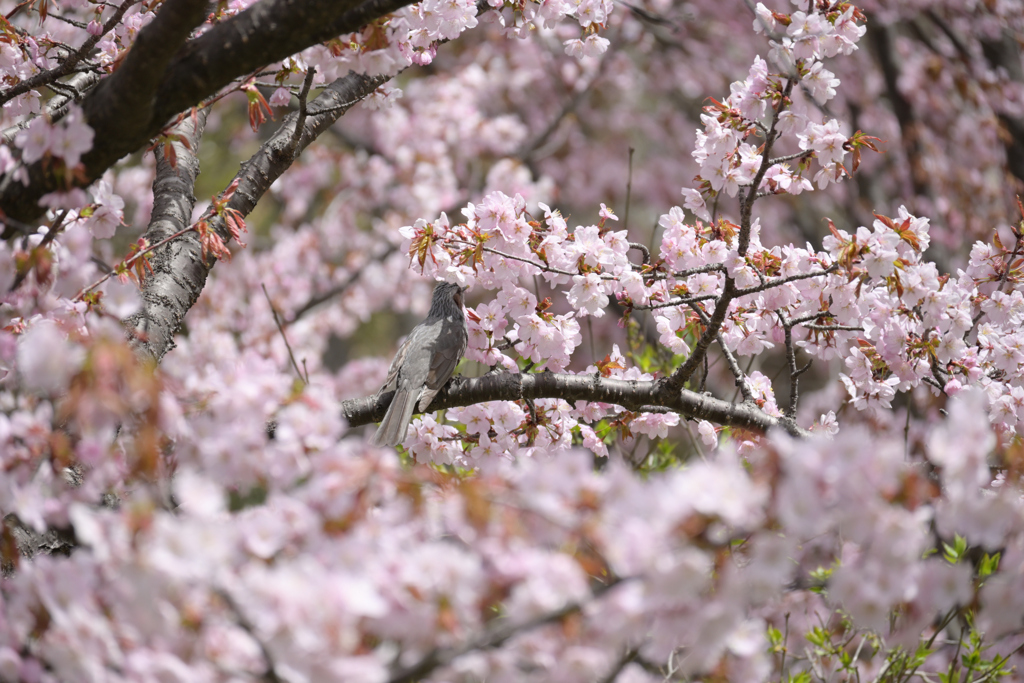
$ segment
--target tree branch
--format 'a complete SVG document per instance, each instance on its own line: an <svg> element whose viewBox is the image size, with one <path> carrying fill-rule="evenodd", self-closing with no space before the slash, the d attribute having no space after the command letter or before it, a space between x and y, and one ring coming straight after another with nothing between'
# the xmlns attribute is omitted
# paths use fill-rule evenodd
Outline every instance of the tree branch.
<svg viewBox="0 0 1024 683"><path fill-rule="evenodd" d="M173 345L173 336L187 312L198 298L206 281L209 269L204 264L199 236L192 230L155 251L150 264L154 271L144 280L142 288L143 309L124 320L130 342L137 355L158 362ZM170 131L182 137L170 143L177 161L173 166L167 158L165 146L158 147L156 155L157 169L154 181L154 205L150 222L145 237L150 244L156 244L189 227L195 202L194 185L199 172L198 149L209 109L200 109L191 117L186 117Z"/></svg>
<svg viewBox="0 0 1024 683"><path fill-rule="evenodd" d="M125 0L103 26L101 33L89 36L82 45L65 59L55 68L35 74L31 77L16 84L7 90L0 94L0 106L14 98L35 88L55 82L60 78L69 74L85 56L89 54L103 36L113 30L121 20L126 10L141 0Z"/></svg>
<svg viewBox="0 0 1024 683"><path fill-rule="evenodd" d="M301 112L294 112L286 117L281 126L267 142L245 163L235 178L238 182L237 189L227 207L239 211L243 217L248 215L271 186L292 164L302 151L314 141L352 107L391 78L383 76L368 77L351 72L346 76L335 80L322 91L308 106L302 130L296 130ZM211 225L226 240L230 238L222 217L211 219Z"/></svg>
<svg viewBox="0 0 1024 683"><path fill-rule="evenodd" d="M85 173L74 181L79 187L88 185L122 157L149 143L172 119L225 87L233 80L330 38L357 31L369 22L409 4L411 0L368 0L360 4L355 0L263 0L235 16L216 25L182 46L189 34L206 17L207 0L165 0L154 20L141 31L122 65L83 100L86 119L95 132L95 147L82 158ZM27 224L44 212L37 200L60 186L58 176L38 162L29 166L29 184L9 183L0 194L0 210L12 218ZM5 230L4 239L14 234Z"/></svg>
<svg viewBox="0 0 1024 683"><path fill-rule="evenodd" d="M559 621L583 608L585 602L571 602L562 607L518 624L510 624L506 622L493 623L484 633L459 646L435 649L417 663L398 671L389 679L389 683L409 683L423 679L438 668L448 665L459 657L473 651L489 649L499 646L514 636ZM595 600L624 580L616 579L595 589L589 600Z"/></svg>
<svg viewBox="0 0 1024 683"><path fill-rule="evenodd" d="M459 378L449 383L435 398L425 412L470 405L487 401L556 398L572 402L581 400L614 404L637 412L645 406L664 407L691 419L704 419L719 424L739 427L761 433L780 426L794 436L808 436L807 432L791 421L772 417L749 403L735 404L710 396L683 389L675 391L662 381L621 380L593 375L577 375L543 372L522 374L494 373L471 379ZM351 428L382 420L393 395L393 391L382 394L343 401L340 410Z"/></svg>
<svg viewBox="0 0 1024 683"><path fill-rule="evenodd" d="M152 264L156 272L147 279L143 289L145 308L125 321L137 352L158 361L173 347L173 337L187 312L199 297L213 264L204 260L198 234L191 230L159 250ZM227 206L247 216L276 179L287 170L301 152L348 109L388 79L381 77L371 78L351 73L327 86L310 104L301 132L296 139L298 113L290 114L271 138L244 165L236 177L239 185ZM153 244L189 226L194 199L192 195L195 175L184 185L169 187L161 205L159 197L161 176L158 156L158 176L154 191L157 196L153 215L162 221L156 230L152 224L146 238ZM227 241L230 237L222 219L214 218L210 224ZM194 159L194 153L174 143L180 166L182 159ZM172 172L165 169L167 183L175 183ZM205 108L199 114L205 122ZM167 206L163 212L157 212L161 206Z"/></svg>
<svg viewBox="0 0 1024 683"><path fill-rule="evenodd" d="M45 115L52 121L56 121L64 117L71 102L80 100L83 96L100 82L101 75L93 71L87 71L74 74L71 78L61 84L62 88L68 92L55 95L45 104ZM19 131L26 129L35 117L30 117L2 131L3 143L10 145Z"/></svg>

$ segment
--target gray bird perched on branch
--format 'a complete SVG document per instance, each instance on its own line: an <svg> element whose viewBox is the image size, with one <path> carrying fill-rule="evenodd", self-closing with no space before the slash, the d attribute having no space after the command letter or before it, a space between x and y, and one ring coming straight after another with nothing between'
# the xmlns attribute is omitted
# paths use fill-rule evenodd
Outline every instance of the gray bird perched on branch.
<svg viewBox="0 0 1024 683"><path fill-rule="evenodd" d="M441 281L435 287L427 318L414 328L394 358L384 384L377 395L394 390L395 394L384 418L370 442L374 446L396 446L404 441L413 413L424 411L451 377L467 347L468 334L463 305L463 287Z"/></svg>

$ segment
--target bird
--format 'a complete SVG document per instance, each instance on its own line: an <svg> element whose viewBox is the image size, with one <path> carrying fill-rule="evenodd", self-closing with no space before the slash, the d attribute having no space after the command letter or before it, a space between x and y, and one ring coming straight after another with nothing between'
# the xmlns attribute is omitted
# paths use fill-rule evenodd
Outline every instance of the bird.
<svg viewBox="0 0 1024 683"><path fill-rule="evenodd" d="M414 328L396 354L384 383L377 395L391 391L395 392L384 418L370 441L370 445L394 447L404 441L413 413L424 411L452 376L467 347L468 333L463 300L464 288L456 284L441 281L434 287L430 309L425 320Z"/></svg>

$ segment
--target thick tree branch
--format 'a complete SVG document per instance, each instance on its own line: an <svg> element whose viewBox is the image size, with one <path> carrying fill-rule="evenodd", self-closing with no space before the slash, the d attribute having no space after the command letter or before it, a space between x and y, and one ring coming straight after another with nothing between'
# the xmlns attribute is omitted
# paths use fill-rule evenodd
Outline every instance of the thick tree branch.
<svg viewBox="0 0 1024 683"><path fill-rule="evenodd" d="M631 410L639 410L645 406L664 407L691 419L703 419L719 424L739 427L762 433L779 426L795 436L805 436L809 433L798 427L794 422L769 416L750 403L736 404L684 389L674 391L667 382L613 379L592 375L574 375L544 372L533 374L494 373L471 379L456 378L441 391L428 408L427 412L490 401L553 398L574 402L579 400L615 404ZM341 410L349 425L353 427L380 421L384 416L393 394L389 393L342 401Z"/></svg>
<svg viewBox="0 0 1024 683"><path fill-rule="evenodd" d="M173 337L185 314L196 301L205 284L209 269L204 264L199 236L192 230L155 251L151 264L153 271L145 280L142 287L143 309L124 321L133 348L139 356L157 362L173 347ZM162 146L157 151L157 170L154 182L154 204L151 220L145 236L150 244L155 244L189 227L195 202L194 185L199 172L198 148L209 110L201 109L192 117L187 117L171 130L183 140L170 143L177 161L172 166Z"/></svg>
<svg viewBox="0 0 1024 683"><path fill-rule="evenodd" d="M368 0L360 4L355 0L262 0L238 15L216 25L202 35L182 45L192 31L206 17L207 0L165 0L153 21L143 29L122 65L82 101L87 121L96 133L94 148L82 158L85 173L73 181L81 186L88 185L122 157L144 146L165 127L170 120L212 95L236 79L325 40L358 30L370 22L411 3L407 0ZM11 183L0 192L0 211L16 220L27 224L44 212L37 202L43 194L59 189L59 177L39 162L29 166L29 184ZM7 229L2 236L6 238L15 233Z"/></svg>
<svg viewBox="0 0 1024 683"><path fill-rule="evenodd" d="M204 261L198 234L190 230L159 250L153 261L155 274L147 278L143 291L144 309L126 320L137 353L158 362L173 346L173 338L186 314L201 294L213 262ZM353 105L372 92L387 79L383 77L369 78L354 73L333 82L309 104L302 131L295 131L299 113L290 114L271 138L245 163L237 176L238 186L228 206L247 216L276 179L282 175L302 151ZM188 227L194 202L193 187L198 167L192 151L174 142L179 166L184 162L196 164L190 178L180 178L168 168L164 168L162 177L159 157L155 194L154 218L146 237L153 244ZM226 241L230 237L220 218L210 222ZM174 132L182 133L180 127L187 124L187 119Z"/></svg>
<svg viewBox="0 0 1024 683"><path fill-rule="evenodd" d="M153 112L157 105L156 92L162 76L174 54L206 16L207 0L166 0L160 7L154 19L142 29L120 67L101 82L82 102L85 117L95 134L93 148L81 158L86 173L76 181L83 185L89 184L120 159L146 143L159 129L153 127ZM29 184L8 183L0 197L0 210L16 219L29 222L43 212L37 201L45 193L59 189L60 180L52 168L41 160L28 167ZM3 237L11 236L7 230Z"/></svg>
<svg viewBox="0 0 1024 683"><path fill-rule="evenodd" d="M308 106L302 130L295 131L300 112L290 114L270 139L245 163L235 177L239 185L227 206L247 216L270 187L291 165L301 152L313 142L354 105L373 92L391 78L383 76L368 77L351 72L347 76L337 79L325 88ZM230 236L221 217L211 221L211 225L227 240Z"/></svg>

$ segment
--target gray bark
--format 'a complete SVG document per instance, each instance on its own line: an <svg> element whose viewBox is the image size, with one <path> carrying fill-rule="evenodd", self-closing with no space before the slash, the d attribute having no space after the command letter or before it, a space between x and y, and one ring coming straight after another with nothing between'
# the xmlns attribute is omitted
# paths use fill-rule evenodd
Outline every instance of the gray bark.
<svg viewBox="0 0 1024 683"><path fill-rule="evenodd" d="M665 408L691 419L703 419L718 424L739 427L762 433L779 426L794 436L803 437L809 434L790 419L770 417L752 403L733 403L685 389L675 389L669 380L640 381L608 378L597 375L574 375L544 372L531 374L494 373L471 379L456 377L438 395L425 412L500 400L559 398L570 402L581 401L610 403L635 411L652 408ZM394 391L341 402L341 411L351 428L382 420L391 401Z"/></svg>

